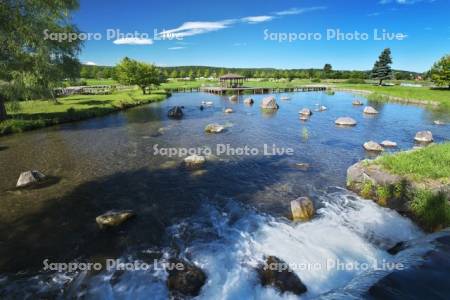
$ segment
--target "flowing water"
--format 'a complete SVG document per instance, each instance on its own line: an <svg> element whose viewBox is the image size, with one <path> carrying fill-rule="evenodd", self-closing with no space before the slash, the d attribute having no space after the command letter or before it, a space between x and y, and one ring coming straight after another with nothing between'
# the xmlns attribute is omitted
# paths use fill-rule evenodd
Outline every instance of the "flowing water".
<svg viewBox="0 0 450 300"><path fill-rule="evenodd" d="M370 156L361 146L365 141L390 139L399 143L395 151L413 148L415 132L422 130L432 130L436 143L450 139L449 126L434 126L433 120L447 117L417 106L369 103L380 111L379 115L368 117L362 114L363 107L351 106L354 96L347 93L332 95L318 93L291 93L289 102L278 100L281 109L272 113L263 113L258 106L264 95L254 95L255 104L251 106L230 102L227 97L198 93L175 94L167 100L108 116L0 138L0 297L5 298L50 298L163 299L170 296L165 284L167 273L157 266L169 257L178 256L194 262L206 272L208 279L200 294L199 299L256 299L297 298L290 294L280 294L274 289L260 287L255 269L267 255L274 255L299 268L294 270L308 288L305 299L321 297L326 299L366 297L370 287L384 278L391 272L385 268L347 268L342 265L401 263L409 270L422 263L425 254L436 249L435 236L426 235L409 220L388 209L382 208L345 190L346 170L353 163ZM103 262L110 257L124 262L151 262L151 269L120 272L116 270L57 272L43 269L45 258L50 262ZM182 166L183 157L155 154L155 148L199 148L197 152L212 149L207 162L201 170L189 170ZM97 228L94 217L112 209L133 209L138 216L117 229L104 231ZM291 199L306 195L313 199L318 210L314 219L306 223L293 223L288 220ZM35 189L18 190L13 187L21 171L36 169L52 177L51 184ZM236 148L250 147L259 150L250 155L216 152L218 144ZM329 110L314 113L308 122L298 120L298 110L306 106L312 109L324 104ZM338 128L333 122L339 116L351 116L359 122L355 128ZM385 251L398 242L414 240L414 246L393 256ZM167 119L167 110L173 105L184 105L185 116L180 120ZM225 132L214 135L204 133L203 128L210 123L225 124ZM266 155L285 148L293 149L293 155ZM199 107L202 100L215 102L213 106L201 111ZM225 107L232 107L235 113L223 114ZM298 168L297 163L308 163L310 168ZM400 289L397 296L413 296ZM442 255L448 255L448 251L439 250ZM342 264L329 266L330 261ZM431 269L440 269L437 262Z"/></svg>

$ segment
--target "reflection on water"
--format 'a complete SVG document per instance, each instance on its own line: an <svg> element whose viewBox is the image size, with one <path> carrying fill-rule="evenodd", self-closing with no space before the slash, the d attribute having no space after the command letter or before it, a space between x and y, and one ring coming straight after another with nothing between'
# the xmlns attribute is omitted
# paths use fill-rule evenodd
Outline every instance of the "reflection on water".
<svg viewBox="0 0 450 300"><path fill-rule="evenodd" d="M437 116L421 107L393 104L372 104L381 114L368 118L362 114L363 107L351 106L353 97L345 92L330 96L323 93L293 93L291 101L279 101L280 109L268 115L258 108L263 95L254 95L255 102L253 106L230 102L227 97L198 93L174 94L167 101L131 109L125 112L81 122L62 125L17 135L0 138L0 246L0 273L11 274L21 270L33 271L42 268L42 259L48 258L58 261L71 261L75 259L101 260L107 257L118 257L129 250L155 248L182 251L191 243L189 237L175 243L168 238L169 229L183 221L189 229L194 228L202 208L227 203L232 199L238 204L235 209L242 210L241 205L252 207L260 214L268 214L278 222L288 215L291 199L308 194L324 212L330 208L327 188L331 186L344 186L346 170L349 165L369 155L361 148L364 142L370 140L381 141L387 139L397 142L399 147L393 151L413 148L415 132L422 130L432 130L436 143L450 139L449 126L435 126L431 123ZM210 157L203 170L193 172L182 167L182 157L164 157L153 154L153 147L216 148L217 144L228 144L232 147L250 147L259 149L261 154L254 156L231 156L223 155ZM94 217L110 209L134 209L139 216L116 230L105 232L97 230ZM60 180L55 184L35 190L15 190L14 185L21 171L35 169ZM264 145L295 149L292 156L262 156ZM315 112L308 122L300 122L297 111L306 106L314 111L317 105L325 105L329 110L322 112ZM341 128L334 126L334 120L341 116L350 116L359 122L355 128ZM175 105L183 105L185 116L180 120L169 120L166 115L168 108ZM224 133L213 135L204 133L204 127L211 122L227 126ZM323 244L329 241L325 228L331 224L317 221L309 224L313 231L324 233ZM230 228L249 234L262 230L263 222L246 228ZM363 237L363 244L378 254L380 244ZM207 231L198 233L206 244L215 239ZM203 100L214 101L214 106L201 111L199 107ZM388 216L388 211L373 208L380 220ZM200 251L196 253L199 260L207 260L207 254ZM158 283L149 290L167 292ZM307 163L310 167L306 169L295 168L297 163ZM413 236L420 235L420 231L408 224ZM235 113L224 115L223 110L230 106ZM393 238L384 234L380 239L399 240L399 235ZM317 287L313 294L318 295L327 289ZM306 247L313 250L315 244L304 241ZM394 215L395 222L405 222L402 217ZM250 255L257 257L262 253L253 249ZM214 285L205 295L218 292ZM346 284L331 285L329 290ZM204 261L207 266L215 261ZM291 249L300 245L285 246ZM225 284L219 279L214 279L220 284ZM351 240L357 237L346 235ZM270 248L268 239L265 247Z"/></svg>

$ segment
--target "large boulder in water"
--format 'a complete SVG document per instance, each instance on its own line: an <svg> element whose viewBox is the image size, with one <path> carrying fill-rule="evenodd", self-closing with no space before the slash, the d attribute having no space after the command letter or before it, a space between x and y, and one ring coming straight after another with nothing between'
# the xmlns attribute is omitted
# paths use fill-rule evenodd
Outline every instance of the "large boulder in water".
<svg viewBox="0 0 450 300"><path fill-rule="evenodd" d="M32 170L30 171L22 172L20 175L16 185L16 187L24 187L33 185L41 182L46 179L46 176L42 173L36 170Z"/></svg>
<svg viewBox="0 0 450 300"><path fill-rule="evenodd" d="M312 111L308 108L304 108L300 110L299 113L299 114L303 115L308 116L312 115Z"/></svg>
<svg viewBox="0 0 450 300"><path fill-rule="evenodd" d="M205 128L205 132L210 133L218 133L222 132L225 128L224 126L218 124L212 123L214 124L208 124Z"/></svg>
<svg viewBox="0 0 450 300"><path fill-rule="evenodd" d="M251 98L247 98L244 100L244 104L248 105L252 105L254 102L255 101Z"/></svg>
<svg viewBox="0 0 450 300"><path fill-rule="evenodd" d="M99 226L101 228L112 227L116 227L120 225L129 219L135 216L134 212L130 210L124 210L120 211L109 211L97 217L96 218L96 222Z"/></svg>
<svg viewBox="0 0 450 300"><path fill-rule="evenodd" d="M433 141L433 136L431 131L421 131L417 132L414 139L416 140L414 141L425 143L429 143Z"/></svg>
<svg viewBox="0 0 450 300"><path fill-rule="evenodd" d="M275 110L279 108L279 107L276 101L275 97L271 96L268 96L262 100L261 107L263 109L270 109Z"/></svg>
<svg viewBox="0 0 450 300"><path fill-rule="evenodd" d="M171 293L176 294L174 295L180 294L184 296L189 296L193 297L198 296L202 288L206 281L207 277L205 273L198 267L190 263L183 260L171 259L170 261L171 267L168 271L167 286Z"/></svg>
<svg viewBox="0 0 450 300"><path fill-rule="evenodd" d="M363 111L363 113L368 114L377 114L379 113L376 109L371 106L366 106Z"/></svg>
<svg viewBox="0 0 450 300"><path fill-rule="evenodd" d="M354 126L358 123L353 118L349 117L339 117L335 122L336 125L343 126Z"/></svg>
<svg viewBox="0 0 450 300"><path fill-rule="evenodd" d="M313 216L315 212L314 205L312 201L307 197L300 197L290 202L292 203L291 204L291 208L292 216L293 221L306 221L310 220Z"/></svg>
<svg viewBox="0 0 450 300"><path fill-rule="evenodd" d="M397 147L397 143L389 140L385 140L381 142L381 145L384 147Z"/></svg>
<svg viewBox="0 0 450 300"><path fill-rule="evenodd" d="M296 274L288 267L287 263L280 259L274 256L269 256L264 263L258 268L258 272L259 276L262 286L270 286L275 288L282 292L290 292L296 295L302 294L306 292L307 288Z"/></svg>
<svg viewBox="0 0 450 300"><path fill-rule="evenodd" d="M233 102L238 101L238 96L237 95L233 95L229 97L230 102L231 101L235 101Z"/></svg>
<svg viewBox="0 0 450 300"><path fill-rule="evenodd" d="M182 117L183 116L183 112L181 107L179 106L174 106L176 107L172 107L168 112L168 117L178 119Z"/></svg>
<svg viewBox="0 0 450 300"><path fill-rule="evenodd" d="M206 160L204 156L196 155L195 154L185 158L184 161L187 167L198 167L204 164Z"/></svg>
<svg viewBox="0 0 450 300"><path fill-rule="evenodd" d="M373 141L369 141L365 143L364 142L363 146L365 150L370 151L376 152L380 152L384 151L384 148L379 144Z"/></svg>

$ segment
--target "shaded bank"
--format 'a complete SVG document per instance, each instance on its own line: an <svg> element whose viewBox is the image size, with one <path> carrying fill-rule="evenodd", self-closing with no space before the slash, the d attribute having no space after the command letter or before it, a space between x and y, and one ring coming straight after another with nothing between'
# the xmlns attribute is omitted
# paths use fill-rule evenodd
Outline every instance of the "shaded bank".
<svg viewBox="0 0 450 300"><path fill-rule="evenodd" d="M402 152L382 156L374 160L361 161L351 166L347 171L347 186L365 198L373 199L379 204L396 210L411 217L426 230L433 231L448 227L450 223L450 207L449 203L450 197L450 142L437 145L432 145L422 149Z"/></svg>
<svg viewBox="0 0 450 300"><path fill-rule="evenodd" d="M19 109L13 112L9 112L8 117L4 121L0 121L0 136L15 133L41 128L58 124L73 122L106 115L133 107L154 102L161 101L167 98L171 94L164 91L154 91L150 94L143 95L137 90L119 91L109 95L75 95L61 98L56 102L48 100L38 100L19 102Z"/></svg>

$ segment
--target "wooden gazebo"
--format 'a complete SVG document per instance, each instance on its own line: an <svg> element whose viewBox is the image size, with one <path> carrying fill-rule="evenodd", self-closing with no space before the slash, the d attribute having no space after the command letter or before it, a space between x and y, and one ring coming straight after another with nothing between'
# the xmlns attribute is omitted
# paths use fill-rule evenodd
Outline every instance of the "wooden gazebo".
<svg viewBox="0 0 450 300"><path fill-rule="evenodd" d="M224 75L219 78L221 87L228 88L237 88L242 87L244 82L246 78L245 77L238 74L233 74L229 73L229 74Z"/></svg>

